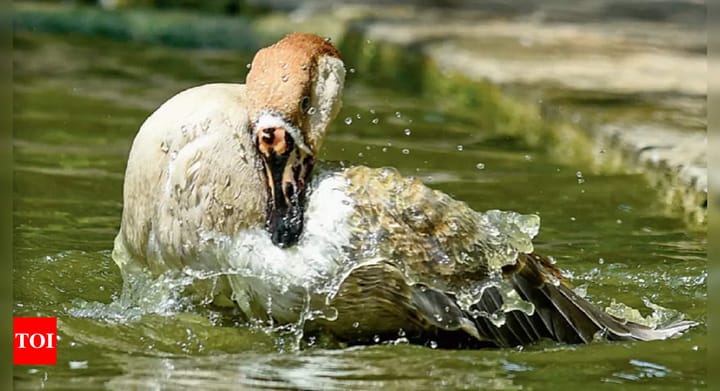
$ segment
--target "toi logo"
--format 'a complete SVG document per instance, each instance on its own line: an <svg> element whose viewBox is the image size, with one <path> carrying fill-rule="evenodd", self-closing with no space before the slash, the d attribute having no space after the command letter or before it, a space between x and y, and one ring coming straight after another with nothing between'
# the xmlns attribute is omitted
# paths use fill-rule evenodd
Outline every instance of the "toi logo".
<svg viewBox="0 0 720 391"><path fill-rule="evenodd" d="M57 318L14 318L14 358L14 365L55 365L57 360L56 348L57 342Z"/></svg>

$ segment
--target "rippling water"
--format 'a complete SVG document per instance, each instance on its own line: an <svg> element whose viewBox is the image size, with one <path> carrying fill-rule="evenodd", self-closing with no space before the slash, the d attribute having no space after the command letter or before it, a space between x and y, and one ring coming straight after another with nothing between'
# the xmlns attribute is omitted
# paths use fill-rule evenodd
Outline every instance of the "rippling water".
<svg viewBox="0 0 720 391"><path fill-rule="evenodd" d="M435 100L402 95L390 90L371 87L350 72L344 106L321 155L326 160L347 160L376 167L392 166L464 201L477 210L499 209L539 214L543 224L535 243L536 251L553 256L574 284L586 288L589 298L605 307L614 299L642 309L642 299L682 311L702 324L677 340L644 343L600 343L583 347L545 343L519 350L453 351L389 343L377 346L346 348L320 343L298 349L292 330L276 331L236 324L234 318L211 308L189 304L178 293L184 281L150 281L132 297L122 294L122 278L110 256L122 209L122 180L129 146L140 123L159 104L179 90L205 82L243 80L249 55L225 51L187 51L77 37L22 33L15 36L15 257L14 270L15 316L57 316L59 320L58 366L51 367L15 367L16 388L78 389L82 388L139 389L194 387L199 389L274 388L309 389L434 389L543 389L621 383L627 388L653 386L683 389L704 388L706 368L706 242L704 232L689 232L677 218L665 215L640 174L595 173L588 168L560 164L517 140L499 136L495 129L477 129L474 113L461 111Z"/></svg>

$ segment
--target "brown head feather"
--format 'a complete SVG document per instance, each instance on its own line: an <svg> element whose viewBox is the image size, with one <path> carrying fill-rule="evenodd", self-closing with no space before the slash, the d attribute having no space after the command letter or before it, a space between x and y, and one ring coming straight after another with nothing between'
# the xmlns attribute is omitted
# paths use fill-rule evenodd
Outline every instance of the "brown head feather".
<svg viewBox="0 0 720 391"><path fill-rule="evenodd" d="M293 33L271 46L260 50L255 57L246 81L249 113L251 121L255 121L260 113L266 110L274 111L305 132L304 119L301 104L304 97L309 97L311 93L311 86L317 68L318 60L324 56L340 57L338 50L327 40L316 35L304 33Z"/></svg>

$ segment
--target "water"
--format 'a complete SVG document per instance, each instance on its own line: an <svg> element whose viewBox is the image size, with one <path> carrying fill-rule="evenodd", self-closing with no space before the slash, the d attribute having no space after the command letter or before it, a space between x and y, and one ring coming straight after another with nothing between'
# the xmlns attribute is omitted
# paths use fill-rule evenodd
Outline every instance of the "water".
<svg viewBox="0 0 720 391"><path fill-rule="evenodd" d="M595 302L608 307L613 299L647 311L642 299L681 311L702 324L677 340L642 343L601 343L584 346L565 346L547 342L520 350L453 351L399 344L345 348L319 343L296 350L292 333L239 325L234 318L213 308L188 303L169 284L150 282L133 297L123 297L121 276L110 256L122 209L122 182L126 158L133 136L143 119L166 98L187 87L207 82L243 80L250 55L227 51L189 51L71 36L18 33L15 38L15 117L14 270L15 316L55 316L59 318L58 366L15 368L16 388L76 389L81 388L140 389L194 387L202 389L271 388L310 389L511 389L556 387L562 389L620 383L627 389L646 387L687 389L704 388L706 371L706 242L704 232L689 232L677 218L665 215L640 175L593 172L592 168L555 163L540 151L524 147L521 141L500 136L491 129L477 129L475 115L440 102L367 86L359 73L349 73L344 106L320 155L327 160L349 160L376 167L392 166L464 201L477 210L503 209L541 216L543 226L534 242L536 251L553 256L569 278Z"/></svg>

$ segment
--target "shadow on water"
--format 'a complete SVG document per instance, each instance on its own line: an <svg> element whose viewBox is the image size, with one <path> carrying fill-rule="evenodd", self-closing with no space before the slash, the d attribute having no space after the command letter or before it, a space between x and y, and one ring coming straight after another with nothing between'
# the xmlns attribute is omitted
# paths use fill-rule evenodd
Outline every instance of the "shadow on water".
<svg viewBox="0 0 720 391"><path fill-rule="evenodd" d="M243 81L250 55L231 51L174 49L66 35L62 37L37 33L18 33L15 37L15 185L14 189L15 259L14 270L15 316L58 316L60 326L59 361L56 367L18 367L14 373L17 388L89 388L132 389L193 387L227 389L238 388L339 389L360 388L409 389L451 388L494 389L544 388L551 382L557 388L574 388L579 384L623 383L626 388L656 386L692 388L704 386L706 341L704 324L677 340L648 343L624 343L563 346L547 343L520 350L458 351L394 344L338 349L322 345L295 350L291 336L238 324L210 308L184 303L175 291L152 287L141 295L154 309L146 312L134 304L122 306L122 278L109 255L122 211L122 181L127 155L134 133L147 115L171 95L190 86L213 81ZM687 232L680 219L662 214L642 176L631 174L600 174L586 167L555 162L538 149L499 133L473 113L440 102L364 83L360 74L350 72L343 109L321 154L325 160L348 160L372 166L392 166L466 202L478 210L501 209L541 215L543 227L536 241L537 251L554 256L574 284L585 286L592 300L608 306L613 298L642 309L642 297L669 308L682 309L691 320L706 321L706 288L705 239L702 233Z"/></svg>

